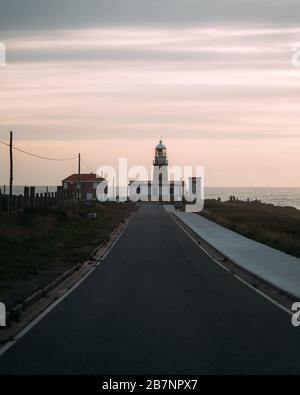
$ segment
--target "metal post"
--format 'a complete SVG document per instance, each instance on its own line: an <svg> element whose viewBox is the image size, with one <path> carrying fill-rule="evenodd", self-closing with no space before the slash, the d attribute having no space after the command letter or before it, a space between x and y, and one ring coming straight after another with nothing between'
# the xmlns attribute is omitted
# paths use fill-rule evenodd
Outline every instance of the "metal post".
<svg viewBox="0 0 300 395"><path fill-rule="evenodd" d="M79 152L78 157L78 172L77 189L77 202L79 205L80 201L80 191L81 187L80 182L81 163L81 155Z"/></svg>
<svg viewBox="0 0 300 395"><path fill-rule="evenodd" d="M12 200L13 190L12 192L13 184L13 133L14 132L10 131L10 142L9 146L10 158L10 176L9 195L9 215L13 214L12 213Z"/></svg>

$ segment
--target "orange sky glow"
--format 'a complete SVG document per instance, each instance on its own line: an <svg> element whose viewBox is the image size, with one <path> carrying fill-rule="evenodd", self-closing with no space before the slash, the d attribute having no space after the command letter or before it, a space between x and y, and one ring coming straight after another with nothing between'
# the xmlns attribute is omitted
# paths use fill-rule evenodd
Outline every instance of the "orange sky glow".
<svg viewBox="0 0 300 395"><path fill-rule="evenodd" d="M44 31L38 35L13 35L4 40L7 50L7 66L0 68L0 140L7 141L10 128L14 131L15 145L33 153L60 158L81 153L84 160L93 170L102 165L117 164L118 157L127 157L130 164L150 167L158 140L162 137L167 147L170 165L204 165L207 186L269 186L300 187L299 175L300 155L300 69L292 65L292 45L300 39L300 28L253 26L234 26L182 28L136 27ZM15 185L56 185L65 177L76 170L76 162L46 162L15 152ZM0 184L8 184L8 154L6 146L0 146L1 160Z"/></svg>

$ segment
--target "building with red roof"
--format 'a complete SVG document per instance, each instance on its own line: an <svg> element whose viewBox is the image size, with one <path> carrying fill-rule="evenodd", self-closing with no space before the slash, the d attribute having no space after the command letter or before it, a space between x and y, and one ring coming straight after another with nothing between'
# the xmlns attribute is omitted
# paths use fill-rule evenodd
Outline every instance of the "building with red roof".
<svg viewBox="0 0 300 395"><path fill-rule="evenodd" d="M80 174L80 180L79 191L78 188L78 174L73 174L63 180L62 181L62 185L64 193L64 199L67 200L72 199L76 199L79 193L80 200L96 200L96 191L99 184L103 181L105 181L105 179L93 173L86 174Z"/></svg>

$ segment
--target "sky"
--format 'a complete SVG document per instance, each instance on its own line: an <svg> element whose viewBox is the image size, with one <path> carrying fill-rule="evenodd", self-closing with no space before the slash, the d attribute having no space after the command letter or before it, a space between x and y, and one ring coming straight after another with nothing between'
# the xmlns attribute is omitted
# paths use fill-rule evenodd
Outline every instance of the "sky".
<svg viewBox="0 0 300 395"><path fill-rule="evenodd" d="M121 0L14 0L6 1L0 0L0 42L6 46L6 67L0 67L0 141L8 141L9 130L14 130L14 141L16 146L36 154L57 158L73 157L80 151L84 160L83 171L89 171L103 165L117 165L119 157L127 157L130 164L150 167L157 142L161 137L167 146L170 165L203 165L205 169L205 181L207 186L267 186L300 187L299 169L300 165L300 69L292 61L300 47L299 0ZM43 161L15 151L15 168L14 181L16 185L58 185L63 178L76 171L76 161L58 162ZM0 144L0 184L8 184L8 151L6 146Z"/></svg>

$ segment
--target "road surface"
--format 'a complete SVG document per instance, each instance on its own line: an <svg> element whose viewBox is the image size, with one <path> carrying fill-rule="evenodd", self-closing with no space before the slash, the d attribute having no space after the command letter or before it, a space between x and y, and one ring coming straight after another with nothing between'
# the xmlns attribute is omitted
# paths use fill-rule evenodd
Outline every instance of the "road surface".
<svg viewBox="0 0 300 395"><path fill-rule="evenodd" d="M164 210L160 205L145 204L134 217L121 237L107 256L90 276L0 358L0 374L201 374L300 373L299 347L300 343L300 328L292 328L290 316L225 271L212 261L183 231Z"/></svg>

